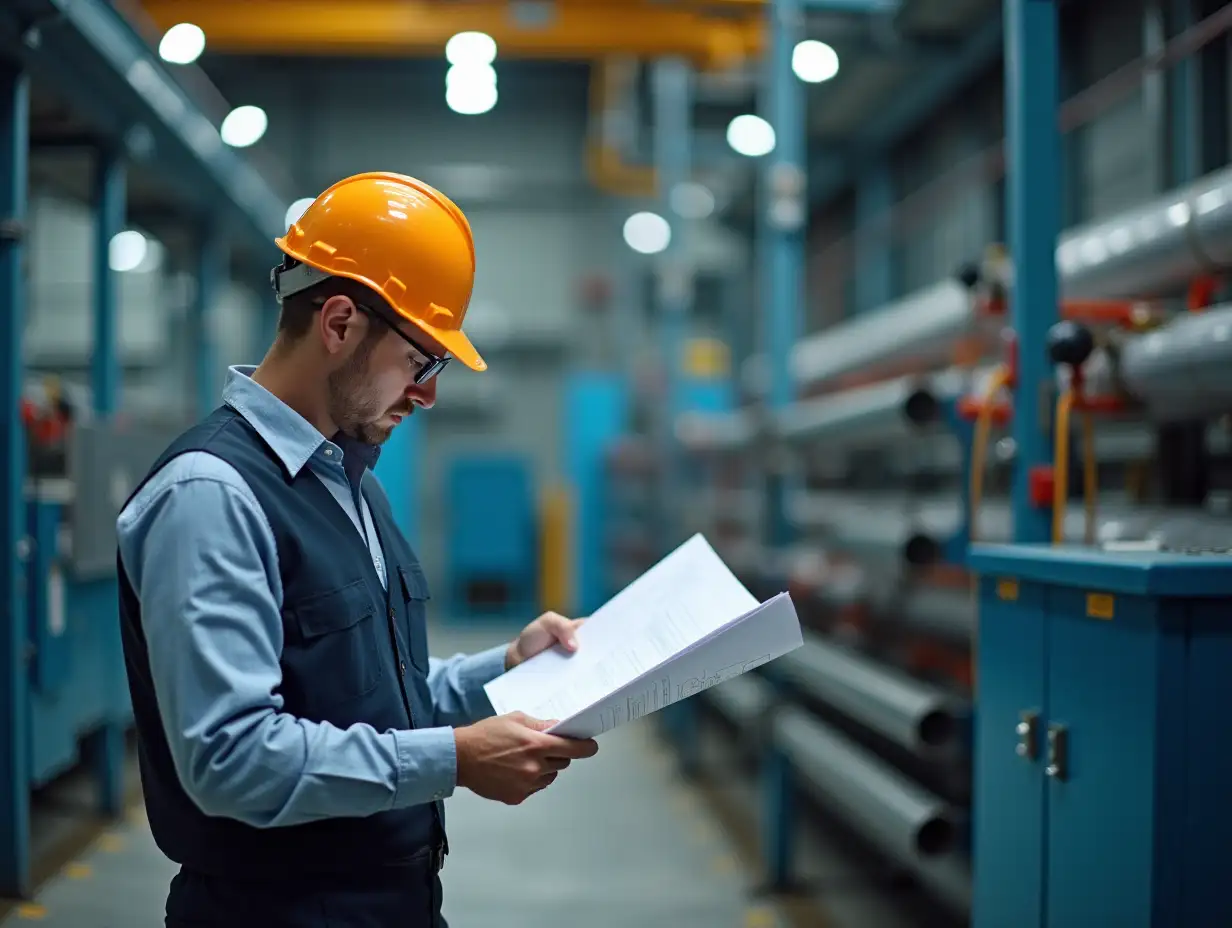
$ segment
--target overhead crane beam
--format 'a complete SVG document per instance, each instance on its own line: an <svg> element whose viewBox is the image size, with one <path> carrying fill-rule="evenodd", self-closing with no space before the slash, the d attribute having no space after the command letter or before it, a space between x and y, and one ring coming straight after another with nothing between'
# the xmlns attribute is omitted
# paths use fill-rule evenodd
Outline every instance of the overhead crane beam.
<svg viewBox="0 0 1232 928"><path fill-rule="evenodd" d="M763 43L763 16L710 16L696 9L662 5L640 5L603 0L585 4L560 4L543 22L520 22L514 7L500 0L484 0L463 4L443 4L426 0L261 0L147 0L144 8L161 29L182 22L193 22L205 32L211 51L271 55L440 55L448 39L461 31L484 31L496 40L502 57L586 60L620 54L648 57L680 56L702 67L722 67L760 56Z"/></svg>

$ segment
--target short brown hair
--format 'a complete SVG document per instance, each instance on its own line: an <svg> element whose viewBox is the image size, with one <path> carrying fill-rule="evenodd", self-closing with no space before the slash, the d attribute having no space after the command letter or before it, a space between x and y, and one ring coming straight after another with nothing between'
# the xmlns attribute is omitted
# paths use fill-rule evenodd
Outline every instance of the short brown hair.
<svg viewBox="0 0 1232 928"><path fill-rule="evenodd" d="M296 342L308 332L316 314L327 300L336 295L347 296L357 303L372 306L380 306L383 302L379 296L368 287L344 277L331 277L282 300L277 327L278 336L291 344ZM382 334L377 327L371 327L366 338L373 338Z"/></svg>

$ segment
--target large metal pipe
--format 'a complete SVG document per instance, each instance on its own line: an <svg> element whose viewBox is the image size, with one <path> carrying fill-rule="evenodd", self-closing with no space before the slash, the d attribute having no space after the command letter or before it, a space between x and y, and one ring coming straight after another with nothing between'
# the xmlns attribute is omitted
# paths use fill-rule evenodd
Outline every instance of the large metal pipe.
<svg viewBox="0 0 1232 928"><path fill-rule="evenodd" d="M877 565L922 566L938 562L946 545L963 527L964 513L958 500L952 497L914 496L903 494L872 494L827 491L797 493L789 510L796 526L816 534L821 542ZM1232 537L1232 517L1212 512L1166 507L1139 507L1119 498L1096 503L1096 542L1151 542L1169 548L1216 546ZM989 500L981 504L976 517L976 535L981 542L1004 542L1012 538L1012 514L1005 500ZM1081 542L1085 533L1086 516L1082 505L1074 504L1066 510L1064 534L1067 539Z"/></svg>
<svg viewBox="0 0 1232 928"><path fill-rule="evenodd" d="M720 452L738 450L748 445L757 434L757 422L748 411L728 413L713 413L687 412L678 417L675 424L676 438L688 449L695 452Z"/></svg>
<svg viewBox="0 0 1232 928"><path fill-rule="evenodd" d="M1123 390L1146 407L1149 417L1157 421L1198 420L1211 418L1232 411L1232 305L1225 305L1202 312L1179 317L1157 330L1125 339L1117 352L1116 375Z"/></svg>
<svg viewBox="0 0 1232 928"><path fill-rule="evenodd" d="M955 815L946 802L821 721L798 707L786 706L777 712L772 726L774 744L792 766L797 781L884 852L912 868L922 860L947 853L955 844Z"/></svg>
<svg viewBox="0 0 1232 928"><path fill-rule="evenodd" d="M980 335L999 323L980 314L972 289L963 280L947 279L899 299L878 310L799 342L793 350L790 363L793 376L801 387L822 387L854 372L909 357L915 365L934 368L949 362L956 342L965 337Z"/></svg>
<svg viewBox="0 0 1232 928"><path fill-rule="evenodd" d="M775 675L805 693L888 739L917 754L930 753L951 745L959 732L957 717L964 710L953 698L940 690L850 650L827 642L815 635L806 634L804 645L775 663Z"/></svg>
<svg viewBox="0 0 1232 928"><path fill-rule="evenodd" d="M1196 275L1232 266L1232 170L1232 166L1212 173L1190 185L1103 220L1077 227L1062 235L1056 251L1060 293L1064 298L1134 299L1166 294L1181 288ZM792 353L791 368L800 386L822 386L854 372L908 357L921 366L946 364L957 341L1005 322L994 317L985 323L971 289L963 282L951 279L931 285L856 319L825 330L799 342ZM749 361L749 386L756 391L764 378L765 358L757 355Z"/></svg>
<svg viewBox="0 0 1232 928"><path fill-rule="evenodd" d="M1056 252L1061 296L1073 298L1135 299L1167 294L1185 286L1195 275L1232 266L1232 166L1205 176L1188 186L1165 194L1145 204L1110 217L1071 230L1063 236Z"/></svg>
<svg viewBox="0 0 1232 928"><path fill-rule="evenodd" d="M874 446L909 438L924 431L938 422L942 408L928 378L905 377L796 403L777 415L773 425L776 436L784 441L824 441L829 449L839 446L852 449L870 445Z"/></svg>

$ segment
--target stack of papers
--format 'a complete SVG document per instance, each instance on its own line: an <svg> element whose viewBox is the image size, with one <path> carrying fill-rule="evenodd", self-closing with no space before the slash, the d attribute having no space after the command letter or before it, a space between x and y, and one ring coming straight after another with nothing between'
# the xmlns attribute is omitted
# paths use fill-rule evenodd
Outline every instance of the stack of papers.
<svg viewBox="0 0 1232 928"><path fill-rule="evenodd" d="M560 720L549 731L566 737L591 738L659 710L792 651L804 642L792 599L784 592L760 605L730 571L702 535L695 535L589 617L578 631L579 650L572 655L559 647L545 651L485 685L485 690L498 715L518 710L541 720Z"/></svg>

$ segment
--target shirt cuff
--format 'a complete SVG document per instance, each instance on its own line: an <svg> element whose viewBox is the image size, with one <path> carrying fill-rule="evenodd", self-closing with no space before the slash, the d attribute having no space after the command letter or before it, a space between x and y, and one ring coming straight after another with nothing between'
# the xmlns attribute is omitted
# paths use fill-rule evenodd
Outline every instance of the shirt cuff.
<svg viewBox="0 0 1232 928"><path fill-rule="evenodd" d="M453 794L457 786L457 756L454 730L449 727L393 731L398 761L398 780L392 808L404 808L444 800Z"/></svg>

